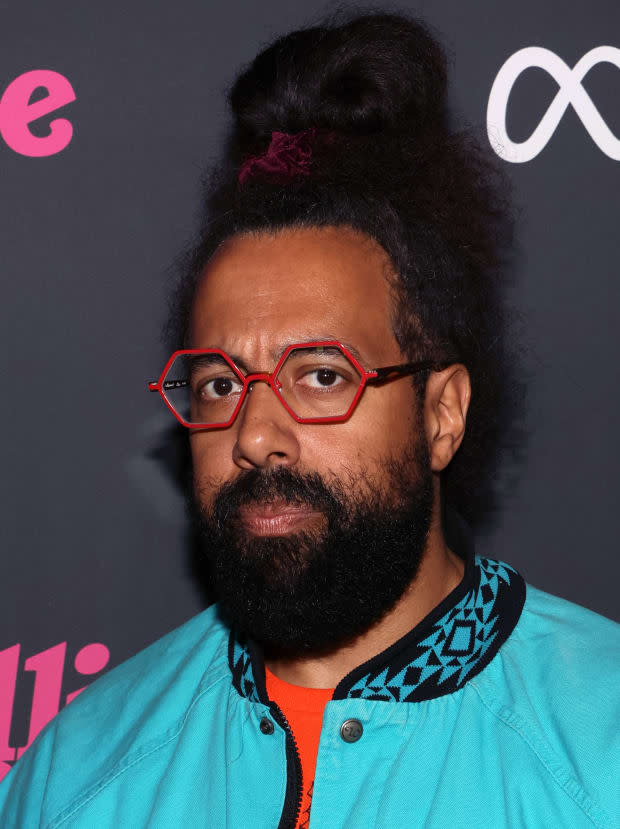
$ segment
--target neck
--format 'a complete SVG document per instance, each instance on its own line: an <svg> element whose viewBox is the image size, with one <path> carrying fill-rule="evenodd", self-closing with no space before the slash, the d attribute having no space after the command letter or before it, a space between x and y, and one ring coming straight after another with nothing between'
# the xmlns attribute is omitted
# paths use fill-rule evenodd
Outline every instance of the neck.
<svg viewBox="0 0 620 829"><path fill-rule="evenodd" d="M416 576L400 599L386 616L351 643L327 655L316 657L304 657L288 659L271 659L266 655L265 663L271 672L281 679L292 684L310 688L335 688L342 678L359 665L380 653L408 632L431 612L463 580L464 562L447 547L442 531L440 515L436 500L427 542L422 560Z"/></svg>

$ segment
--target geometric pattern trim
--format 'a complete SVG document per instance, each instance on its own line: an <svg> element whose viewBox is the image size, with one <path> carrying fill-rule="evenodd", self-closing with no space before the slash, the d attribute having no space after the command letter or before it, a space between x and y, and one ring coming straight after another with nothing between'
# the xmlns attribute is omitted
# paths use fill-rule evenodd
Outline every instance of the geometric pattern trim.
<svg viewBox="0 0 620 829"><path fill-rule="evenodd" d="M449 693L458 689L484 660L504 627L502 617L513 603L505 601L511 591L511 581L521 579L520 575L508 565L485 558L477 558L475 562L475 584L457 604L439 618L420 642L412 643L412 649L407 656L407 665L387 664L380 672L374 671L365 674L348 689L347 697L392 701L412 702Z"/></svg>
<svg viewBox="0 0 620 829"><path fill-rule="evenodd" d="M241 696L245 697L250 700L256 702L260 701L259 696L254 678L251 657L248 649L246 640L235 637L232 632L229 639L229 664L231 668L233 685Z"/></svg>
<svg viewBox="0 0 620 829"><path fill-rule="evenodd" d="M433 620L434 611L398 643L372 659L359 677L360 668L350 673L335 690L334 699L357 698L390 702L415 702L454 692L487 664L510 634L519 619L525 596L525 583L518 572L505 563L484 557L473 556L473 574L468 588L454 605L442 610L438 618ZM263 694L257 687L250 650L255 654L255 661L260 662L261 658L255 647L250 649L247 642L231 634L229 645L229 662L234 686L241 695L253 701L260 701ZM264 675L263 665L255 668Z"/></svg>

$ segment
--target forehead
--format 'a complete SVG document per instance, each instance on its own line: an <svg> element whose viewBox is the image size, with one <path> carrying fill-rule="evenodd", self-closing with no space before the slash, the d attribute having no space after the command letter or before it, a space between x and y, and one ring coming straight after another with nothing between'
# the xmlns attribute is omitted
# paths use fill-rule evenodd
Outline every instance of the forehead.
<svg viewBox="0 0 620 829"><path fill-rule="evenodd" d="M255 359L265 359L280 353L287 344L315 339L332 338L350 342L358 348L362 357L378 357L398 354L399 350L391 330L390 317L391 313L390 270L387 254L374 240L347 228L305 228L233 237L220 247L205 269L193 303L189 345L196 348L217 347Z"/></svg>

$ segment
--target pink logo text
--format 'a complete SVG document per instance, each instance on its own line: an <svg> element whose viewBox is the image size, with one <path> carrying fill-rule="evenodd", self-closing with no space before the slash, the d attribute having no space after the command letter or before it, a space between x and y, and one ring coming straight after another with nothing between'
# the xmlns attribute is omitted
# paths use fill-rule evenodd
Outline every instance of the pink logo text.
<svg viewBox="0 0 620 829"><path fill-rule="evenodd" d="M20 644L15 645L0 652L0 780L10 771L10 764L23 755L45 725L59 712L61 705L61 696L67 643L63 642L25 659L24 670L34 673L34 687L27 745L13 748L9 743L20 656ZM75 655L74 668L80 675L91 676L99 672L108 664L110 657L109 649L104 645L96 642L85 646ZM66 696L63 704L68 704L88 686L84 685Z"/></svg>
<svg viewBox="0 0 620 829"><path fill-rule="evenodd" d="M51 121L49 135L42 137L34 135L29 127L30 123L74 101L76 96L71 83L62 74L49 70L32 70L19 76L8 85L0 99L0 133L8 146L19 154L32 157L43 157L57 154L67 147L73 136L73 127L70 121L64 118L58 118ZM30 100L34 92L42 87L47 93L44 97L31 103Z"/></svg>

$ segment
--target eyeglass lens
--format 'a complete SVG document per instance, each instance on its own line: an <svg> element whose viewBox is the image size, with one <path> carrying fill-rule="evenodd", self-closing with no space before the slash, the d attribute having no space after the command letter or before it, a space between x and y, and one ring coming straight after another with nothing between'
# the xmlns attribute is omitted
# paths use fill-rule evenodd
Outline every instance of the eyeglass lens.
<svg viewBox="0 0 620 829"><path fill-rule="evenodd" d="M359 388L362 379L358 370L337 347L302 347L291 351L282 365L275 379L279 394L295 414L300 418L336 417L346 414ZM220 354L182 355L176 358L164 378L163 385L166 398L182 419L191 424L214 425L228 423L237 406L243 389L243 381Z"/></svg>

